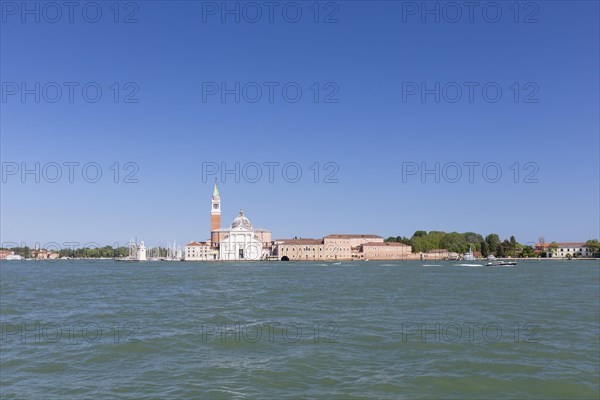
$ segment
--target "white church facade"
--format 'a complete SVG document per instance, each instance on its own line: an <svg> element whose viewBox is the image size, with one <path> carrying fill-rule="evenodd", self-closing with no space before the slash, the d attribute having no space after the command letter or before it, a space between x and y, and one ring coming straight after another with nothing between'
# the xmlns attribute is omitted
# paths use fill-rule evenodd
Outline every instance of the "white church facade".
<svg viewBox="0 0 600 400"><path fill-rule="evenodd" d="M229 229L222 230L225 234L219 242L219 259L226 261L253 260L259 260L265 258L263 252L263 242L259 240L249 220L244 215L241 209L238 215L233 221Z"/></svg>
<svg viewBox="0 0 600 400"><path fill-rule="evenodd" d="M221 228L221 202L219 190L215 181L211 203L211 239L205 242L191 242L185 246L185 260L194 261L208 261L212 260L233 261L248 261L266 259L271 255L272 244L270 231L259 228L254 228L251 222L244 214L242 209L235 218L229 228Z"/></svg>

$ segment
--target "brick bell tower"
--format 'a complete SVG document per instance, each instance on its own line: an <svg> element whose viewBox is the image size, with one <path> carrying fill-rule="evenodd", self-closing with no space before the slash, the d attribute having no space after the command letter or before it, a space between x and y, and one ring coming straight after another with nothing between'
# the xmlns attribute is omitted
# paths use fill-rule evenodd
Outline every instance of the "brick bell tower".
<svg viewBox="0 0 600 400"><path fill-rule="evenodd" d="M216 179L215 182L212 196L211 207L211 232L215 231L220 229L221 221L221 216L220 197L217 185Z"/></svg>

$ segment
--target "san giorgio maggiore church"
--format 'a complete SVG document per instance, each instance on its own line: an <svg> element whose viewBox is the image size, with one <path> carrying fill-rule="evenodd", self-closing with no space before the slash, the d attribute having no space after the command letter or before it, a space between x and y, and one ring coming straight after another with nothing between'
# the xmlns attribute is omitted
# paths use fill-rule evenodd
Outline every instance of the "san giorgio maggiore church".
<svg viewBox="0 0 600 400"><path fill-rule="evenodd" d="M210 239L205 242L192 242L185 245L184 259L192 261L209 261L213 260L232 261L268 259L271 254L272 245L271 232L265 229L254 228L251 222L244 214L243 210L234 218L229 228L221 228L221 200L217 184L215 181L211 204L211 232Z"/></svg>
<svg viewBox="0 0 600 400"><path fill-rule="evenodd" d="M369 260L418 259L420 255L411 253L411 247L405 244L393 242L385 242L383 237L370 234L331 234L319 239L280 239L272 241L271 232L265 229L254 228L251 222L244 214L243 209L233 220L229 228L221 228L221 200L216 181L215 183L211 203L211 231L210 238L204 242L190 242L185 247L183 258L187 261L243 261L266 260L299 261Z"/></svg>

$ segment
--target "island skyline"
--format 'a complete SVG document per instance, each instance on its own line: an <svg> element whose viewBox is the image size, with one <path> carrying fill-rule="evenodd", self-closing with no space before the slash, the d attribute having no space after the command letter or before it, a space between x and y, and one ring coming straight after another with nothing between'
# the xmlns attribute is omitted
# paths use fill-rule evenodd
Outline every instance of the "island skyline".
<svg viewBox="0 0 600 400"><path fill-rule="evenodd" d="M346 2L339 5L335 23L315 23L308 5L300 22L256 23L210 15L202 22L202 2L188 2L180 8L140 2L136 23L113 23L114 10L104 9L102 22L71 24L63 18L59 23L22 23L19 15L8 14L2 26L2 100L1 143L2 175L0 237L13 241L93 241L104 243L138 234L151 243L164 242L163 227L174 227L168 239L184 243L198 230L188 214L204 207L205 194L212 184L211 165L230 201L222 216L230 221L241 207L280 237L312 237L334 232L375 232L383 236L409 235L418 230L494 233L532 243L541 235L561 242L599 237L599 98L593 88L600 87L596 5L566 6L545 2L533 24L521 20L533 11L521 9L520 20L514 22L514 10L505 5L499 23L485 21L453 23L412 14L403 22L403 2L386 4L385 9ZM163 42L158 37L184 28L187 41ZM303 174L296 183L293 166L283 175L283 166L297 164ZM65 45L53 47L51 55L39 37ZM499 87L502 94L498 100L490 98ZM33 68L42 61L47 64L43 71ZM555 29L567 20L570 29ZM291 98L299 87L303 97ZM292 214L293 224L280 217ZM507 54L518 54L518 60L507 59ZM269 165L273 165L273 180L269 180ZM56 163L62 176L56 181ZM263 96L252 103L259 89ZM98 87L103 97L94 99ZM563 74L577 67L578 73Z"/></svg>
<svg viewBox="0 0 600 400"><path fill-rule="evenodd" d="M277 1L132 0L82 1L1 0L0 17L0 398L14 399L335 399L599 399L600 393L600 1L291 0Z"/></svg>
<svg viewBox="0 0 600 400"><path fill-rule="evenodd" d="M286 239L273 237L271 230L254 227L241 208L229 227L222 223L222 201L217 179L215 179L210 202L205 214L210 216L210 231L204 232L200 228L195 238L186 242L170 242L164 247L158 244L153 245L135 236L124 246L115 241L110 245L101 245L95 242L80 243L71 241L63 243L51 242L46 244L36 243L31 247L24 242L3 242L0 246L3 250L0 259L10 257L36 258L93 257L125 257L145 262L151 255L153 260L159 260L163 254L169 259L184 261L297 260L313 261L386 259L393 260L415 260L431 258L461 259L469 253L471 257L536 257L587 258L599 256L600 246L597 239L591 239L581 242L546 242L545 236L540 236L536 242L519 243L514 235L503 240L496 232L485 235L473 232L454 232L416 230L410 238L406 236L390 236L386 238L372 233L331 233L320 238L295 236ZM209 238L200 238L204 234Z"/></svg>

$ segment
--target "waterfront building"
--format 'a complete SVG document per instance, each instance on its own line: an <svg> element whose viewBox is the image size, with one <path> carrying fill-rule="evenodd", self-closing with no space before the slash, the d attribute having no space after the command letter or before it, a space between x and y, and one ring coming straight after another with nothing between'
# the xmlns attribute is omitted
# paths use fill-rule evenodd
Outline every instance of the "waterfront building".
<svg viewBox="0 0 600 400"><path fill-rule="evenodd" d="M585 242L562 242L556 243L557 247L550 247L554 243L536 244L535 249L538 252L545 252L548 257L560 258L577 257L593 257L592 253L586 245Z"/></svg>
<svg viewBox="0 0 600 400"><path fill-rule="evenodd" d="M14 251L10 250L0 250L0 259L7 260L21 260L24 258L23 257L14 253Z"/></svg>
<svg viewBox="0 0 600 400"><path fill-rule="evenodd" d="M8 250L0 250L0 259L6 259L6 257L10 255L14 255L14 251Z"/></svg>
<svg viewBox="0 0 600 400"><path fill-rule="evenodd" d="M139 261L145 261L147 260L145 244L144 245L144 241L141 241L139 245L137 245L136 258Z"/></svg>
<svg viewBox="0 0 600 400"><path fill-rule="evenodd" d="M270 232L263 229L254 229L250 221L244 214L243 210L240 210L239 215L235 217L229 229L219 229L218 234L219 240L218 244L219 252L219 259L226 261L255 260L266 259L270 254L271 247L270 242ZM268 241L263 241L268 237Z"/></svg>
<svg viewBox="0 0 600 400"><path fill-rule="evenodd" d="M279 260L286 261L326 261L337 260L339 256L336 251L335 245L326 245L323 239L282 239L275 241L273 253Z"/></svg>
<svg viewBox="0 0 600 400"><path fill-rule="evenodd" d="M455 252L451 252L446 249L431 249L422 254L422 259L439 260L459 260L459 254Z"/></svg>
<svg viewBox="0 0 600 400"><path fill-rule="evenodd" d="M576 256L581 257L590 257L592 256L584 242L568 242L566 243L558 243L559 247L552 250L553 257L572 257Z"/></svg>
<svg viewBox="0 0 600 400"><path fill-rule="evenodd" d="M271 234L269 230L254 227L242 209L228 228L221 228L221 199L218 184L215 180L211 200L211 225L210 238L207 242L193 241L187 244L184 251L184 259L191 261L202 261L217 260L228 261L257 260L324 261L376 259L374 260L395 259L417 259L421 254L412 254L410 246L400 243L385 243L383 237L372 234L331 234L319 239L283 239L272 241Z"/></svg>
<svg viewBox="0 0 600 400"><path fill-rule="evenodd" d="M385 242L382 236L368 234L334 234L326 236L322 239L282 239L274 241L274 255L277 259L285 261L325 261L348 260L380 260L409 259L414 258L411 250L411 246L400 243Z"/></svg>
<svg viewBox="0 0 600 400"><path fill-rule="evenodd" d="M184 260L189 261L209 261L217 259L218 253L214 251L211 247L209 243L191 242L185 246L184 256Z"/></svg>
<svg viewBox="0 0 600 400"><path fill-rule="evenodd" d="M371 234L331 234L324 237L324 243L328 248L333 250L338 259L359 259L364 258L360 246L366 243L384 243L384 238L380 236Z"/></svg>
<svg viewBox="0 0 600 400"><path fill-rule="evenodd" d="M407 259L411 258L412 251L412 247L403 243L393 242L367 242L369 243L364 243L359 246L359 253L364 259L371 260L382 260L403 259Z"/></svg>
<svg viewBox="0 0 600 400"><path fill-rule="evenodd" d="M380 236L371 234L331 234L324 237L324 241L327 243L333 243L337 244L341 247L353 247L355 248L365 243L370 243L377 242L384 243L384 238Z"/></svg>
<svg viewBox="0 0 600 400"><path fill-rule="evenodd" d="M44 249L40 249L36 248L37 249L31 250L31 258L40 259L57 259L60 257L58 251Z"/></svg>
<svg viewBox="0 0 600 400"><path fill-rule="evenodd" d="M221 203L220 192L215 181L211 201L211 227L210 240L206 243L192 242L185 246L184 256L185 260L205 261L214 260L232 261L268 259L271 255L272 247L271 233L268 229L254 228L242 209L233 220L229 228L221 228Z"/></svg>

